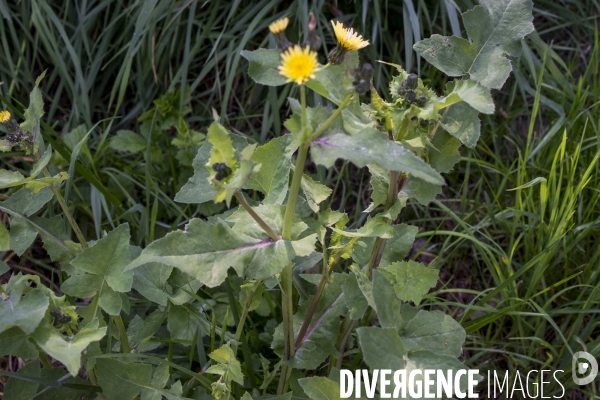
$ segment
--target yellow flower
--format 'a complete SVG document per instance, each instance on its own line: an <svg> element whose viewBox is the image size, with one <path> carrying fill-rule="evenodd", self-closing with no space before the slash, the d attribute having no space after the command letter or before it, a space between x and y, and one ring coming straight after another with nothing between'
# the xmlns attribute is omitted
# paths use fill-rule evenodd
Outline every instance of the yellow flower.
<svg viewBox="0 0 600 400"><path fill-rule="evenodd" d="M316 76L314 75L318 68L317 56L316 52L311 51L309 47L303 48L297 44L281 54L282 61L282 65L278 68L281 75L287 78L287 82L295 81L299 86Z"/></svg>
<svg viewBox="0 0 600 400"><path fill-rule="evenodd" d="M0 122L3 123L9 122L11 118L11 115L9 111L5 110L4 111L0 111Z"/></svg>
<svg viewBox="0 0 600 400"><path fill-rule="evenodd" d="M352 28L345 28L341 22L337 22L331 21L333 26L335 35L340 46L349 51L358 50L363 48L370 44L367 40L363 40L362 36L355 32L354 32Z"/></svg>
<svg viewBox="0 0 600 400"><path fill-rule="evenodd" d="M289 23L289 19L285 16L284 18L277 20L269 25L269 29L271 33L276 34L278 34L284 31L287 27Z"/></svg>

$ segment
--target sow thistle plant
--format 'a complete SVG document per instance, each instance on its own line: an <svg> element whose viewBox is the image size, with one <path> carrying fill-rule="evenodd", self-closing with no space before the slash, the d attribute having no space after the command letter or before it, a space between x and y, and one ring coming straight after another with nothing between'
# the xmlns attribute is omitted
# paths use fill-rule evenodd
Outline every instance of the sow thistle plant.
<svg viewBox="0 0 600 400"><path fill-rule="evenodd" d="M419 307L438 279L438 270L407 258L419 228L398 222L400 213L409 200L426 205L441 193L444 177L460 159L460 146L475 147L481 132L478 114L495 112L490 89L500 89L512 71L509 56L517 56L520 42L533 29L531 0L480 0L480 5L462 15L468 39L435 35L416 44L413 49L432 65L453 78L440 94L397 64L387 64L396 71L384 96L372 87L373 69L369 63L359 63L359 51L370 43L359 33L333 20L332 25L336 43L325 66L318 63L319 41L309 35L305 45L292 45L286 37L287 17L268 26L279 48L241 52L249 62L249 74L257 84L271 86L293 85L299 99L289 98L290 117L283 123L289 133L260 145L228 130L216 115L205 136L191 130L180 114L174 115L168 99L157 102L157 109L143 117L148 144L152 142L152 121L177 126L182 150L187 142L199 148L192 163L194 174L175 196L177 202L190 204L225 203L227 211L209 217L189 219L186 226L142 247L131 244L130 226L123 222L94 242L87 242L61 193L65 172L51 178L47 168L52 152L39 135L43 111L41 95L36 86L23 122L17 129L7 111L0 115L7 132L3 149L16 144L37 160L28 178L15 171L1 171L1 188L25 186L0 203L0 210L10 215L10 232L0 224L0 244L21 256L39 234L51 259L61 265L61 298L44 287L36 276L16 274L0 290L0 352L28 359L40 357L23 374L38 377L60 377L55 363L60 362L73 377L41 390L110 399L307 398L318 400L340 398L339 369L466 369L460 358L466 335L461 325L448 315ZM333 191L304 172L310 162L330 169L340 158L370 171L372 193L365 223L353 228L346 213L323 206ZM46 218L34 216L55 197L64 214ZM142 311L131 302L144 298L154 305ZM119 143L131 143L133 133L119 132ZM314 92L315 105L308 106L307 90ZM370 90L370 102L359 101ZM72 242L66 223L78 239ZM15 131L27 133L14 140Z"/></svg>

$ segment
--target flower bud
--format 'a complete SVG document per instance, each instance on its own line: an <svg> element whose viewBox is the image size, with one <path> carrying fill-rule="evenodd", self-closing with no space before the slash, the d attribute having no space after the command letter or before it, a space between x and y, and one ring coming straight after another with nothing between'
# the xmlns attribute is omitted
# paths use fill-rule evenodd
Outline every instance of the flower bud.
<svg viewBox="0 0 600 400"><path fill-rule="evenodd" d="M405 87L409 90L413 90L417 89L418 85L418 77L415 73L408 75L407 79L406 77L406 82Z"/></svg>
<svg viewBox="0 0 600 400"><path fill-rule="evenodd" d="M406 93L404 98L407 103L410 104L414 103L416 99L416 94L414 91L410 90Z"/></svg>

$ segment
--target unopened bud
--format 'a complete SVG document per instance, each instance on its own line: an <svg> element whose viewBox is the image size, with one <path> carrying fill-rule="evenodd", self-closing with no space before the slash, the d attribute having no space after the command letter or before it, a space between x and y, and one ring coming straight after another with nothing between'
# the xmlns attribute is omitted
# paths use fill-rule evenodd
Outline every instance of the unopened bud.
<svg viewBox="0 0 600 400"><path fill-rule="evenodd" d="M406 83L405 85L407 89L412 90L413 90L417 89L418 85L418 76L415 74L410 74L406 79Z"/></svg>

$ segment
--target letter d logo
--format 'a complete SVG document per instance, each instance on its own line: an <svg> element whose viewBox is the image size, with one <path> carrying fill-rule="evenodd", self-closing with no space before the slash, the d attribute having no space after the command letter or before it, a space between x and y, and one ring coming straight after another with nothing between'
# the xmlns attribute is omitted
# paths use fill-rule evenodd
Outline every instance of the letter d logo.
<svg viewBox="0 0 600 400"><path fill-rule="evenodd" d="M590 383L595 379L598 374L598 364L596 360L590 353L584 352L578 352L573 355L572 364L572 375L574 383L578 385L586 385ZM588 370L590 370L590 374L586 377L579 377L583 375L586 375ZM581 360L585 358L585 361Z"/></svg>

